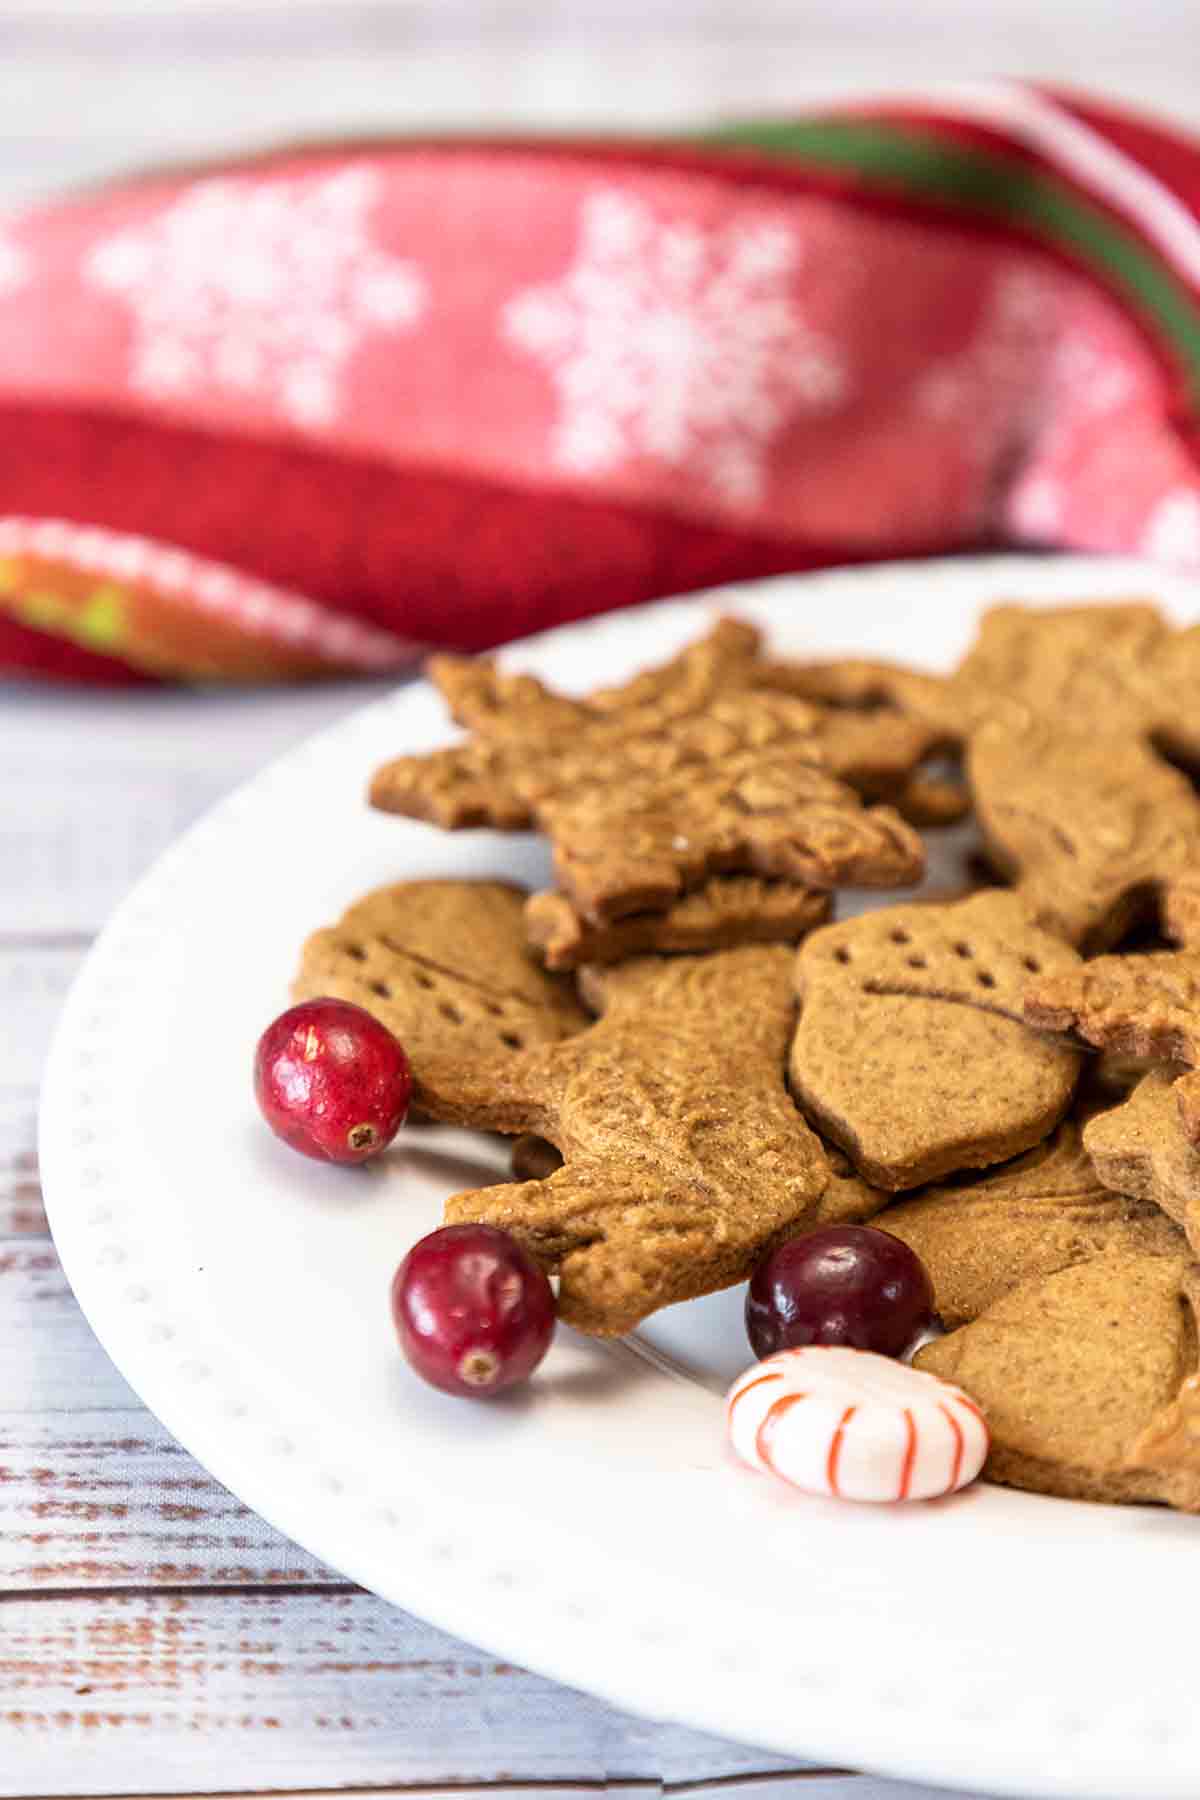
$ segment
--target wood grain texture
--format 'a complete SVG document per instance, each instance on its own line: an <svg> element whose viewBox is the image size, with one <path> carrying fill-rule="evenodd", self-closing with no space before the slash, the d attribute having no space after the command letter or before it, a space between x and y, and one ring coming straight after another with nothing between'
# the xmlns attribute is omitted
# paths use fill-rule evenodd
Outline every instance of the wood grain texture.
<svg viewBox="0 0 1200 1800"><path fill-rule="evenodd" d="M47 1229L38 1179L36 1148L36 1108L41 1069L60 1006L83 958L86 936L74 943L44 942L35 934L20 942L0 940L0 1017L8 1022L4 1055L0 1063L0 1239L44 1235Z"/></svg>
<svg viewBox="0 0 1200 1800"><path fill-rule="evenodd" d="M0 1412L0 1594L34 1590L325 1584L337 1584L337 1576L258 1518L202 1469L144 1408L37 1414Z"/></svg>
<svg viewBox="0 0 1200 1800"><path fill-rule="evenodd" d="M0 1600L0 1796L237 1790L252 1771L254 1789L435 1783L447 1778L448 1758L458 1781L650 1779L663 1782L787 1767L784 1762L689 1731L645 1723L475 1651L362 1592L294 1592L55 1595Z"/></svg>
<svg viewBox="0 0 1200 1800"><path fill-rule="evenodd" d="M385 691L388 684L371 682L339 683L292 691L89 693L0 687L0 926L0 944L15 939L63 947L63 938L78 940L96 931L142 872L200 814L272 758Z"/></svg>

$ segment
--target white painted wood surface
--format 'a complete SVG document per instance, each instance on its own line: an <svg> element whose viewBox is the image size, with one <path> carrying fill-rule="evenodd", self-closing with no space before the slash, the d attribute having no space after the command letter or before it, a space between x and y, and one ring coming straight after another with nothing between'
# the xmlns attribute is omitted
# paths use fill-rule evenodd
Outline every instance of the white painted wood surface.
<svg viewBox="0 0 1200 1800"><path fill-rule="evenodd" d="M370 686L272 695L82 695L0 690L0 1796L236 1794L363 1787L377 1795L452 1787L576 1798L604 1783L618 1792L750 1779L774 1800L922 1800L921 1790L830 1771L785 1772L772 1757L631 1717L507 1666L351 1589L247 1511L176 1446L109 1364L71 1298L45 1229L33 1147L37 1081L55 1015L90 938L139 871L212 801L277 752L371 695ZM1200 83L1194 0L839 0L376 0L0 0L0 204L128 169L303 137L454 127L672 127L737 111L783 111L828 94L1004 71L1090 86L1193 122Z"/></svg>

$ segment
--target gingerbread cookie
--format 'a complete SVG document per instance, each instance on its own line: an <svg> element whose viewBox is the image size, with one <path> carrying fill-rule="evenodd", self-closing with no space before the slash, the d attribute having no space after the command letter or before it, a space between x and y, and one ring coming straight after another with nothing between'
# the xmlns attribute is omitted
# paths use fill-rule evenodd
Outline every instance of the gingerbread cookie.
<svg viewBox="0 0 1200 1800"><path fill-rule="evenodd" d="M985 613L974 645L952 676L940 678L862 661L804 670L792 681L791 690L811 699L901 706L925 725L968 748L967 773L986 840L997 865L1029 897L1039 921L1089 951L1107 948L1156 905L1179 941L1200 941L1200 878L1187 875L1200 857L1200 805L1190 784L1156 754L1159 748L1194 764L1200 761L1200 728L1193 699L1200 670L1200 630L1173 631L1151 605L1133 602L1042 610L1003 604Z"/></svg>
<svg viewBox="0 0 1200 1800"><path fill-rule="evenodd" d="M1046 971L1026 986L1025 1017L1039 1029L1071 1035L1106 1051L1185 1064L1192 1071L1175 1082L1173 1091L1187 1138L1200 1145L1200 1073L1195 1072L1200 1058L1200 951L1168 951L1126 956L1102 956L1069 971Z"/></svg>
<svg viewBox="0 0 1200 1800"><path fill-rule="evenodd" d="M804 1229L815 1229L821 1226L839 1224L864 1223L874 1218L893 1201L893 1195L862 1180L857 1174L851 1161L837 1146L822 1139L822 1145L829 1171L829 1180L815 1213Z"/></svg>
<svg viewBox="0 0 1200 1800"><path fill-rule="evenodd" d="M743 1280L767 1247L813 1220L831 1176L820 1144L796 1111L785 1086L784 1065L794 1012L789 983L790 950L753 946L700 957L646 958L583 974L585 991L602 1016L580 1037L517 1053L496 1072L487 1124L512 1133L533 1132L555 1144L565 1163L548 1178L457 1195L446 1203L446 1222L481 1220L509 1231L560 1278L559 1311L564 1320L599 1336L625 1333L656 1308Z"/></svg>
<svg viewBox="0 0 1200 1800"><path fill-rule="evenodd" d="M502 677L491 664L439 658L432 667L459 718L474 724L475 736L459 747L395 760L377 772L370 791L374 805L454 827L483 824L510 830L536 823L560 843L560 880L581 910L594 920L665 908L712 873L751 872L820 887L851 879L865 885L904 885L919 879L923 857L918 837L896 814L886 809L864 810L854 790L836 778L841 767L868 791L893 791L917 812L946 815L954 810L953 785L918 771L932 738L925 728L898 715L878 720L839 720L786 693L749 685L746 670L754 666L738 627L725 623L741 645L737 653L711 654L717 633L679 658L665 698L663 671L584 701L563 700L529 677ZM573 878L580 861L599 861L598 840L605 839L609 872L621 846L608 840L655 836L655 861L672 865L648 898L635 887L591 902L582 899L586 882ZM702 676L678 677L678 670L708 646ZM796 814L791 832L768 816L782 805Z"/></svg>
<svg viewBox="0 0 1200 1800"><path fill-rule="evenodd" d="M1081 1066L1078 1054L1028 1029L1022 1014L1023 989L1032 972L1075 968L1079 959L1069 947L1033 926L1019 898L993 889L951 906L913 905L874 912L815 932L798 952L795 977L803 1006L789 1061L792 1090L814 1124L845 1149L862 1175L874 1185L893 1190L915 1187L952 1171L996 1163L1040 1142L1068 1107Z"/></svg>
<svg viewBox="0 0 1200 1800"><path fill-rule="evenodd" d="M754 876L717 876L687 894L665 911L632 914L607 924L595 924L584 917L564 894L549 892L533 895L525 907L525 924L528 940L551 970L569 970L587 963L612 963L640 954L696 953L749 943L798 942L808 931L828 920L831 908L830 895L784 882L770 882Z"/></svg>
<svg viewBox="0 0 1200 1800"><path fill-rule="evenodd" d="M369 893L350 907L337 925L315 932L305 944L292 992L296 1000L327 995L364 1005L402 1040L414 1068L414 1103L429 1116L483 1124L475 1115L464 1119L463 1087L474 1081L487 1096L490 1069L528 1047L553 1043L583 1029L589 1020L566 979L542 971L524 951L524 890L505 882L446 880L404 882Z"/></svg>
<svg viewBox="0 0 1200 1800"><path fill-rule="evenodd" d="M877 1215L893 1199L889 1193L873 1188L856 1176L848 1159L834 1146L823 1143L822 1148L829 1171L828 1183L814 1213L805 1221L804 1230L835 1224L864 1223ZM511 1153L512 1178L517 1181L543 1180L563 1166L563 1156L550 1142L531 1134L524 1134L514 1140Z"/></svg>
<svg viewBox="0 0 1200 1800"><path fill-rule="evenodd" d="M431 657L427 671L457 723L492 741L526 745L574 738L585 732L623 736L656 731L673 720L704 714L719 693L748 684L758 667L761 633L746 621L726 617L715 620L707 632L661 666L641 671L618 687L596 690L581 700L558 695L530 674L505 674L490 657L469 658L446 655Z"/></svg>
<svg viewBox="0 0 1200 1800"><path fill-rule="evenodd" d="M596 755L628 738L657 736L686 718L706 715L719 693L744 686L758 653L760 633L745 622L721 618L703 637L660 668L640 673L623 686L578 699L557 695L532 675L503 673L491 658L432 657L426 669L456 721L471 728L473 735L462 744L422 755L400 757L378 769L371 783L370 802L381 810L424 819L451 830L485 825L500 830L526 829L534 822L529 803L537 770L552 771L563 754L575 756L585 738Z"/></svg>
<svg viewBox="0 0 1200 1800"><path fill-rule="evenodd" d="M1181 1071L1170 1064L1147 1073L1124 1104L1092 1117L1084 1131L1083 1142L1100 1182L1117 1193L1153 1203L1183 1228L1193 1249L1200 1252L1200 1151L1186 1138L1174 1088Z"/></svg>
<svg viewBox="0 0 1200 1800"><path fill-rule="evenodd" d="M1178 1394L1142 1431L1129 1450L1126 1463L1130 1469L1160 1472L1185 1485L1185 1492L1200 1484L1200 1374L1193 1372L1183 1381ZM1188 1510L1199 1510L1193 1502Z"/></svg>
<svg viewBox="0 0 1200 1800"><path fill-rule="evenodd" d="M1093 727L1071 729L1039 719L1016 725L992 719L974 732L967 759L967 772L985 842L996 864L1014 880L1040 925L1088 951L1107 948L1172 891L1172 885L1200 863L1200 804L1190 782L1134 735L1113 737Z"/></svg>
<svg viewBox="0 0 1200 1800"><path fill-rule="evenodd" d="M921 839L891 808L865 808L853 791L789 748L745 751L678 769L670 775L629 774L613 786L601 785L539 805L538 817L552 839L557 882L586 917L600 922L640 911L664 909L716 873L747 872L816 889L846 884L873 887L903 886L919 880L924 867Z"/></svg>
<svg viewBox="0 0 1200 1800"><path fill-rule="evenodd" d="M511 1167L513 1179L522 1182L546 1179L563 1166L563 1157L554 1145L532 1133L524 1133L514 1139L511 1150Z"/></svg>
<svg viewBox="0 0 1200 1800"><path fill-rule="evenodd" d="M853 658L826 665L793 665L788 689L802 697L856 707L894 705L920 719L949 742L964 743L983 722L992 718L1017 727L1036 719L1096 729L1113 736L1158 737L1164 729L1176 745L1186 736L1200 746L1194 723L1189 731L1180 718L1182 691L1200 654L1189 633L1173 633L1152 603L1133 601L1125 603L1085 603L1046 610L1017 603L997 603L983 613L973 646L950 676L940 677L881 662Z"/></svg>
<svg viewBox="0 0 1200 1800"><path fill-rule="evenodd" d="M1200 1510L1200 1464L1180 1455L1181 1421L1173 1409L1191 1408L1191 1387L1181 1390L1196 1373L1195 1267L1186 1256L1141 1255L1121 1249L1025 1282L1001 1297L979 1318L917 1352L916 1366L958 1383L984 1408L993 1438L985 1476L1028 1490L1097 1501L1162 1501L1187 1510Z"/></svg>
<svg viewBox="0 0 1200 1800"><path fill-rule="evenodd" d="M975 1319L1016 1286L1119 1247L1128 1253L1180 1255L1183 1248L1177 1229L1146 1199L1127 1198L1136 1188L1113 1194L1103 1182L1085 1146L1088 1132L1100 1119L1082 1125L1078 1114L1063 1121L1049 1138L1022 1156L980 1176L962 1175L890 1207L884 1229L909 1244L924 1264L934 1285L936 1310L948 1330Z"/></svg>

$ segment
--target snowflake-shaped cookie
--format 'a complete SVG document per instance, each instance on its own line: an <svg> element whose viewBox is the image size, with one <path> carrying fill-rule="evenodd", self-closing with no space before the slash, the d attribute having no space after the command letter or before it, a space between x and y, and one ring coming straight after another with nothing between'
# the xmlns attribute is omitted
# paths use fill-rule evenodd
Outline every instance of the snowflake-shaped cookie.
<svg viewBox="0 0 1200 1800"><path fill-rule="evenodd" d="M504 308L502 327L508 341L546 365L557 391L558 415L551 452L558 466L581 475L608 473L640 457L695 475L716 499L735 509L757 502L763 488L765 451L795 412L827 410L842 401L849 383L844 360L836 346L805 323L796 304L795 287L802 247L790 225L749 211L714 228L661 220L646 205L615 189L592 192L582 206L579 247L572 265L558 281L519 291Z"/></svg>
<svg viewBox="0 0 1200 1800"><path fill-rule="evenodd" d="M336 172L285 178L244 176L198 181L145 223L100 239L84 260L84 280L126 302L133 318L132 386L171 399L214 388L264 404L304 430L328 427L339 413L341 377L352 354L371 333L405 331L419 318L426 304L426 282L413 264L384 252L371 241L367 218L382 186L378 171L360 165Z"/></svg>

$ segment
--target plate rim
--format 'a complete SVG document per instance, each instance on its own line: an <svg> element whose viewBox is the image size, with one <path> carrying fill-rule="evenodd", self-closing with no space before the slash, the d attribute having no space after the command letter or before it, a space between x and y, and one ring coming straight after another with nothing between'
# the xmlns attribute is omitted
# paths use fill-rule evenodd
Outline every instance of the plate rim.
<svg viewBox="0 0 1200 1800"><path fill-rule="evenodd" d="M245 1394L246 1382L230 1371L216 1328L188 1318L184 1341L175 1331L169 1356L136 1337L126 1304L131 1266L103 1191L119 1188L119 1167L105 1164L102 1144L78 1142L79 1101L91 1088L119 978L192 858L201 857L243 807L389 717L411 688L406 684L288 750L206 812L143 875L99 934L71 988L47 1060L40 1103L39 1147L47 1214L63 1267L93 1330L125 1378L174 1435L227 1487L289 1536L372 1591L455 1634L628 1710L741 1740L785 1756L826 1757L895 1778L974 1786L979 1780L980 1720L968 1711L955 1722L939 1702L941 1741L918 1748L911 1743L911 1714L927 1710L917 1686L905 1678L873 1696L874 1730L842 1709L819 1669L797 1687L805 1747L798 1749L795 1717L785 1730L763 1713L763 1666L733 1646L670 1645L678 1660L668 1701L647 1698L663 1648L663 1597L636 1619L606 1620L603 1590L586 1581L530 1602L530 1570L481 1547L471 1507L445 1500L432 1477L374 1485L365 1512L357 1490L291 1439L286 1450L265 1444L257 1427L274 1416L270 1395ZM636 633L644 616L671 608L727 607L788 591L881 585L890 578L956 585L973 578L985 592L1034 585L1064 601L1073 586L1183 588L1184 578L1134 559L1002 555L869 564L728 586L566 625L504 647L508 658L536 657L604 633ZM1000 1694L987 1792L1050 1795L1118 1798L1131 1790L1107 1743L1104 1770L1083 1766L1076 1731L1053 1730L1048 1713L1022 1741L1011 1725L1029 1696ZM1128 1746L1146 1800L1191 1794L1200 1762L1183 1761L1180 1741L1146 1787L1148 1731ZM524 1620L479 1623L480 1586L496 1596L522 1589ZM407 1553L402 1580L379 1579L403 1530ZM543 1654L536 1634L547 1626L558 1633L554 1654ZM687 1703L689 1681L705 1694L702 1718ZM438 1500L434 1522L420 1515L420 1502ZM414 1569L414 1544L418 1539L425 1569ZM582 1636L597 1649L578 1650Z"/></svg>

